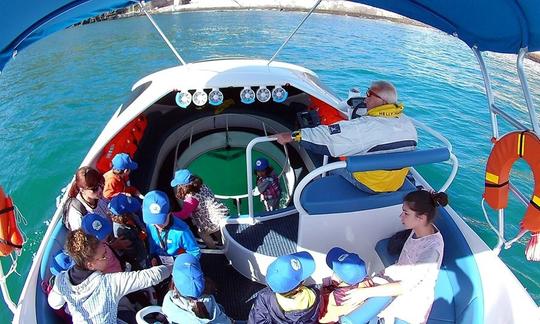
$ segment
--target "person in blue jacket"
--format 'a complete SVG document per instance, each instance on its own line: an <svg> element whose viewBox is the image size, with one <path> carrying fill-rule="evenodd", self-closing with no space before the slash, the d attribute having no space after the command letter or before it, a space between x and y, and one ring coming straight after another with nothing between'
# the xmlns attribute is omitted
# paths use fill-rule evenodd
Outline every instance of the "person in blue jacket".
<svg viewBox="0 0 540 324"><path fill-rule="evenodd" d="M196 258L200 258L200 249L193 234L186 223L179 219L171 215L169 199L165 193L161 191L155 190L146 194L143 201L143 220L146 225L148 240L149 252L152 264L173 264L173 257L183 253L188 253L192 255Z"/></svg>
<svg viewBox="0 0 540 324"><path fill-rule="evenodd" d="M165 296L162 307L163 312L170 323L195 324L211 323L214 324L232 324L231 320L224 312L222 306L217 303L214 297L207 291L205 283L205 277L198 259L189 254L185 253L177 257L174 263L173 272L173 286Z"/></svg>
<svg viewBox="0 0 540 324"><path fill-rule="evenodd" d="M303 251L279 257L269 265L266 276L268 286L259 292L250 312L247 324L300 323L304 324L317 323L320 310L320 293L318 289L313 286L307 286L303 284L304 280L311 276L315 269L315 262L312 256L307 252Z"/></svg>

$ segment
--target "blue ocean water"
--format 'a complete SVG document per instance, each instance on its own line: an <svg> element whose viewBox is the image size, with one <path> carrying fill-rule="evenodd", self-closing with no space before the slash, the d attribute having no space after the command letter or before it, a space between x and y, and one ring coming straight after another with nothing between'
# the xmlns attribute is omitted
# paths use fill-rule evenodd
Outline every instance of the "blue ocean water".
<svg viewBox="0 0 540 324"><path fill-rule="evenodd" d="M55 198L80 164L87 151L117 107L126 99L133 84L145 75L179 64L146 19L138 17L123 20L109 21L65 30L37 43L19 54L6 68L0 78L0 183L12 196L29 223L22 227L29 238L19 262L19 276L14 275L8 281L13 298L17 299L31 265L32 256L38 248L55 208ZM315 71L326 84L343 97L351 86L368 87L372 80L383 79L392 81L398 88L400 100L405 103L407 113L428 124L449 138L460 161L461 168L455 181L448 191L452 206L491 247L497 239L485 223L480 206L485 163L489 154L491 133L482 79L474 55L466 45L453 37L431 29L376 20L315 14L310 18L279 56L278 60L302 65ZM304 15L299 13L247 11L243 12L203 12L155 16L157 21L186 61L232 56L269 58ZM491 70L497 104L517 117L527 119L515 69L515 56L487 54L487 64ZM540 266L524 260L524 241L500 255L535 299L540 302ZM525 62L535 105L540 105L540 65ZM531 192L531 172L524 163L518 163L512 177L528 196ZM449 172L449 166L428 166L421 170L427 179L440 187ZM507 214L507 230L510 236L515 233L524 209L514 203ZM9 315L7 308L1 305L0 314Z"/></svg>

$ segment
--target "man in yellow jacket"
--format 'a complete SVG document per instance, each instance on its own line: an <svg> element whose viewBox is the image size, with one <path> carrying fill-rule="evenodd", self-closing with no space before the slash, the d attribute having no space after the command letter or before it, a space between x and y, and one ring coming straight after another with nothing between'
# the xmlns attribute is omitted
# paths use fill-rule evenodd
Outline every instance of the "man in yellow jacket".
<svg viewBox="0 0 540 324"><path fill-rule="evenodd" d="M306 149L317 153L336 157L395 152L415 150L417 142L417 133L414 125L410 119L403 114L404 105L397 102L397 92L395 88L390 82L382 81L375 81L367 91L364 101L367 109L365 114L356 118L339 122L329 125L321 125L311 128L304 128L292 133L280 133L275 135L279 143L284 145L294 140ZM334 174L339 174L358 188L369 193L397 191L403 184L409 168L404 168L397 170L382 170L351 173L344 169L335 170Z"/></svg>

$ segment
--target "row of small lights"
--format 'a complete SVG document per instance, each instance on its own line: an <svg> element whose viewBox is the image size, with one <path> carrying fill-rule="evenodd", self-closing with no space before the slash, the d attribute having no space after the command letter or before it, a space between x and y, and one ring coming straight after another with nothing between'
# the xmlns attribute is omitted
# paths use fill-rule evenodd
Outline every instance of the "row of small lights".
<svg viewBox="0 0 540 324"><path fill-rule="evenodd" d="M224 99L223 93L217 88L213 88L208 95L204 90L199 89L192 95L186 90L182 90L176 94L175 100L178 106L185 109L193 102L197 106L204 106L207 102L214 106L218 106L222 104ZM287 99L288 93L282 86L275 86L273 90L271 91L263 85L257 89L256 93L251 87L244 87L240 92L240 98L242 103L247 104L251 104L255 102L255 98L261 102L266 103L272 98L275 103L282 103Z"/></svg>

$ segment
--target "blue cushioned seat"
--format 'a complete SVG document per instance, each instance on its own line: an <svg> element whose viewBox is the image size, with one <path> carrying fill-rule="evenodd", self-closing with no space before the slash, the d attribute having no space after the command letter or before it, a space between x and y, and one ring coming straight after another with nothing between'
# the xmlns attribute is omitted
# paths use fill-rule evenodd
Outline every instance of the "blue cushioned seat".
<svg viewBox="0 0 540 324"><path fill-rule="evenodd" d="M370 194L362 191L340 176L336 175L330 175L323 178L317 179L309 183L302 192L300 199L302 205L309 214L322 214L350 212L391 206L402 203L404 197L407 193L416 189L414 185L406 178L404 185L397 191L388 193Z"/></svg>
<svg viewBox="0 0 540 324"><path fill-rule="evenodd" d="M482 284L476 263L471 251L458 227L443 208L439 208L440 216L436 221L436 225L443 236L445 244L443 260L435 288L435 300L427 323L483 323L483 297ZM378 242L375 249L384 265L389 266L397 261L399 255L389 255L387 248L389 239L385 239Z"/></svg>

